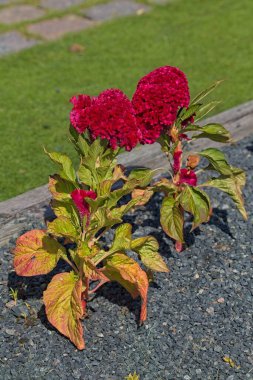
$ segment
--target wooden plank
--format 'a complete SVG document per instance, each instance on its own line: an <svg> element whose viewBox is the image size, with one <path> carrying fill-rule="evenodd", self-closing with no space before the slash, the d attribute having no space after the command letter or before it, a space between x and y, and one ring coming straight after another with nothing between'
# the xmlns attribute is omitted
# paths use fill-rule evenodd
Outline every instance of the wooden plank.
<svg viewBox="0 0 253 380"><path fill-rule="evenodd" d="M253 100L244 104L238 106L205 120L203 124L214 122L223 124L227 128L229 129L235 141L237 141L253 133ZM139 167L161 168L165 170L168 165L166 158L162 152L161 152L159 144L139 146L131 152L122 154L119 158L119 162L130 168L138 166ZM13 198L2 202L0 202L0 215L12 215L28 208L30 208L41 203L48 202L50 198L50 195L46 184L44 185ZM225 145L212 142L202 139L204 140L194 142L189 144L189 150L199 150L200 146L202 149L210 146L223 146Z"/></svg>

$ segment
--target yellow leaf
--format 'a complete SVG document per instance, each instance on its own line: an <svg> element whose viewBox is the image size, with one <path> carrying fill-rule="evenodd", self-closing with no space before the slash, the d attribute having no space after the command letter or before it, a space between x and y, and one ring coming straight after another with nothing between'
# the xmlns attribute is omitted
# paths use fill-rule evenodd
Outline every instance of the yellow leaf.
<svg viewBox="0 0 253 380"><path fill-rule="evenodd" d="M229 364L230 366L230 367L239 369L240 367L241 366L237 366L235 362L229 357L228 356L224 356L223 359L223 361Z"/></svg>
<svg viewBox="0 0 253 380"><path fill-rule="evenodd" d="M169 272L169 270L166 264L163 259L158 252L159 246L159 245L157 241L154 237L150 236L145 236L147 237L143 237L133 240L131 245L131 249L137 253L139 255L141 260L145 266L149 269L153 271L160 272Z"/></svg>
<svg viewBox="0 0 253 380"><path fill-rule="evenodd" d="M81 298L82 292L82 281L76 277L73 271L69 273L61 273L54 276L47 289L43 294L43 298L46 310L47 317L50 323L61 333L70 339L76 346L80 350L84 349L85 345L83 337L83 329L80 320L83 314Z"/></svg>
<svg viewBox="0 0 253 380"><path fill-rule="evenodd" d="M147 296L149 284L148 278L146 272L142 270L138 263L131 258L122 253L116 253L106 259L106 264L104 270L104 274L112 281L116 281L122 285L131 295L134 299L140 295L142 302L140 318L141 323L145 321L147 316Z"/></svg>

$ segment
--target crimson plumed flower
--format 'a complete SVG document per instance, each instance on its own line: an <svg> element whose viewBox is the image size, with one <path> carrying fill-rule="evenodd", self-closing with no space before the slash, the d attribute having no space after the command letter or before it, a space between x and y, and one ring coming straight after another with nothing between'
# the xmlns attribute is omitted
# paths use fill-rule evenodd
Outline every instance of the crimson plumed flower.
<svg viewBox="0 0 253 380"><path fill-rule="evenodd" d="M89 123L88 114L89 107L91 106L91 98L87 95L80 94L82 95L74 96L69 101L73 104L73 108L70 114L70 121L73 126L77 131L77 132L81 134L82 133L87 129Z"/></svg>
<svg viewBox="0 0 253 380"><path fill-rule="evenodd" d="M71 197L79 212L82 217L87 216L87 220L89 219L90 213L90 208L89 204L84 200L87 198L89 198L95 200L97 196L97 195L94 191L90 190L88 191L81 189L76 189L72 192L71 193Z"/></svg>
<svg viewBox="0 0 253 380"><path fill-rule="evenodd" d="M180 170L181 164L181 162L182 152L183 154L182 150L179 150L175 152L173 156L174 160L173 165L173 169L174 173L176 173Z"/></svg>
<svg viewBox="0 0 253 380"><path fill-rule="evenodd" d="M129 151L135 147L139 142L141 136L137 124L133 107L130 101L124 93L117 89L108 89L100 94L98 97L91 98L86 95L80 95L76 98L72 98L71 101L74 106L71 112L70 117L71 124L79 133L83 133L87 128L93 140L99 137L108 140L108 145L113 149L120 147L122 147Z"/></svg>
<svg viewBox="0 0 253 380"><path fill-rule="evenodd" d="M180 171L179 184L183 184L183 183L187 184L191 186L196 186L197 184L197 177L194 171L190 170L189 170L186 168L182 168Z"/></svg>
<svg viewBox="0 0 253 380"><path fill-rule="evenodd" d="M190 97L187 78L183 72L175 67L169 66L165 66L157 69L142 78L139 82L135 93L133 97L132 102L136 114L138 125L142 134L141 142L144 144L152 144L159 138L162 132L168 132L176 119L178 111L181 107L189 107Z"/></svg>

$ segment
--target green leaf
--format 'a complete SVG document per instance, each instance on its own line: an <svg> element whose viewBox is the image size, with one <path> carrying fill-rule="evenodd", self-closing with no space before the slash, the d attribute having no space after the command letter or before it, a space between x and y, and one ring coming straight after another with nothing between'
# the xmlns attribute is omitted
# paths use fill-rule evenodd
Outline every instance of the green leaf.
<svg viewBox="0 0 253 380"><path fill-rule="evenodd" d="M244 187L246 180L246 176L244 171L238 168L232 167L231 166L232 174L228 176L224 175L220 175L218 178L214 178L203 184L201 186L213 187L218 189L228 194L235 203L238 209L242 215L245 220L247 219L247 213L244 206L244 201L242 195L242 188Z"/></svg>
<svg viewBox="0 0 253 380"><path fill-rule="evenodd" d="M95 182L96 184L96 182L93 177L90 169L81 164L78 170L77 174L80 181L81 182L85 185L91 188L91 189L95 189L96 187Z"/></svg>
<svg viewBox="0 0 253 380"><path fill-rule="evenodd" d="M113 208L110 212L110 215L115 218L121 218L133 207L138 204L139 198L138 198L130 200L127 204L121 205L123 206Z"/></svg>
<svg viewBox="0 0 253 380"><path fill-rule="evenodd" d="M207 138L214 141L218 142L227 143L231 141L231 136L228 130L221 125L219 124L208 124L202 127L198 127L198 130L202 132L198 135L194 134L191 139Z"/></svg>
<svg viewBox="0 0 253 380"><path fill-rule="evenodd" d="M121 251L130 250L131 246L132 234L132 228L131 224L125 223L117 227L115 231L115 234L113 243L110 249L110 252L116 252Z"/></svg>
<svg viewBox="0 0 253 380"><path fill-rule="evenodd" d="M133 240L132 239L131 250L132 250L138 254L141 260L145 266L153 271L160 272L169 272L169 270L166 264L163 259L158 252L159 248L159 245L157 241L154 237L150 236L145 236L147 237L143 237Z"/></svg>
<svg viewBox="0 0 253 380"><path fill-rule="evenodd" d="M192 116L200 109L201 105L202 104L194 104L190 106L186 109L184 111L180 116L180 121L182 122L188 119Z"/></svg>
<svg viewBox="0 0 253 380"><path fill-rule="evenodd" d="M201 119L214 109L219 103L220 105L220 101L213 101L207 104L202 106L196 113L195 122L196 122Z"/></svg>
<svg viewBox="0 0 253 380"><path fill-rule="evenodd" d="M114 182L115 181L111 180L107 179L109 180L105 180L101 182L99 187L98 192L100 196L107 196L109 197L110 195L112 186Z"/></svg>
<svg viewBox="0 0 253 380"><path fill-rule="evenodd" d="M112 215L110 211L106 208L99 208L91 217L90 223L88 229L89 233L95 234L96 233L103 228L108 228L113 226L114 225L122 222L121 218L120 218L116 215Z"/></svg>
<svg viewBox="0 0 253 380"><path fill-rule="evenodd" d="M51 205L55 215L58 217L65 217L69 219L75 226L78 226L79 224L79 214L76 208L71 200L69 202L65 202L54 200L51 203Z"/></svg>
<svg viewBox="0 0 253 380"><path fill-rule="evenodd" d="M117 205L117 202L124 196L131 193L138 185L139 184L137 180L135 179L131 179L133 180L128 180L122 187L122 188L115 190L111 192L110 197L107 204L108 208L111 208Z"/></svg>
<svg viewBox="0 0 253 380"><path fill-rule="evenodd" d="M184 210L192 214L194 218L193 223L192 230L199 226L200 224L208 221L210 217L211 207L209 198L207 194L203 191L198 188L190 186L186 186L180 195L179 199L180 203Z"/></svg>
<svg viewBox="0 0 253 380"><path fill-rule="evenodd" d="M85 242L81 241L78 246L76 251L78 256L81 258L85 258L91 256L91 249L89 247L87 242Z"/></svg>
<svg viewBox="0 0 253 380"><path fill-rule="evenodd" d="M60 175L56 174L52 176L50 176L49 183L49 190L51 193L54 199L61 201L71 199L71 192L75 190L75 187L72 182L66 180L60 177Z"/></svg>
<svg viewBox="0 0 253 380"><path fill-rule="evenodd" d="M191 104L194 104L198 103L204 98L208 95L224 81L222 80L218 81L217 81L210 86L206 89L199 93L191 102Z"/></svg>
<svg viewBox="0 0 253 380"><path fill-rule="evenodd" d="M90 149L90 145L85 138L84 138L79 134L78 133L77 141L77 145L82 155L85 157L88 155Z"/></svg>
<svg viewBox="0 0 253 380"><path fill-rule="evenodd" d="M230 165L229 165L223 152L218 149L214 148L209 148L200 152L199 155L203 156L204 157L209 161L211 165L207 169L211 170L215 170L220 173L226 175L231 175L232 171Z"/></svg>
<svg viewBox="0 0 253 380"><path fill-rule="evenodd" d="M129 175L129 180L137 180L138 182L138 186L141 187L145 187L149 185L153 177L154 171L154 170L147 169L143 168L138 168L140 169L133 169Z"/></svg>
<svg viewBox="0 0 253 380"><path fill-rule="evenodd" d="M53 235L57 237L65 237L70 239L74 241L78 240L80 233L80 229L78 232L78 229L73 224L69 218L62 216L57 218L53 221L49 223L48 224L48 232Z"/></svg>
<svg viewBox="0 0 253 380"><path fill-rule="evenodd" d="M146 321L147 311L147 295L149 283L148 281L147 274L140 267L136 261L122 253L115 253L107 258L103 273L112 281L116 281L126 289L131 295L134 299L140 295L142 300L142 304L140 320L142 322Z"/></svg>
<svg viewBox="0 0 253 380"><path fill-rule="evenodd" d="M54 276L43 295L43 299L45 306L47 318L52 325L62 334L69 338L76 346L80 351L86 347L83 338L83 329L80 320L83 315L82 302L82 280L77 277L73 272L68 273L61 273Z"/></svg>
<svg viewBox="0 0 253 380"><path fill-rule="evenodd" d="M184 222L182 210L180 208L179 202L172 197L165 197L162 203L161 209L160 213L161 213L160 219L162 227L167 234L169 236L175 240L183 243L184 242L183 231L183 226Z"/></svg>
<svg viewBox="0 0 253 380"><path fill-rule="evenodd" d="M162 179L155 183L154 184L151 188L151 190L155 191L155 192L159 191L157 192L163 191L165 194L170 195L174 195L177 189L177 186L171 181L166 178L162 178Z"/></svg>
<svg viewBox="0 0 253 380"><path fill-rule="evenodd" d="M30 276L47 274L55 268L60 257L65 255L66 251L64 247L54 239L51 237L46 235L46 232L42 230L32 230L19 237L17 240L15 249L14 250L14 266L16 273L20 276Z"/></svg>
<svg viewBox="0 0 253 380"><path fill-rule="evenodd" d="M76 177L74 167L73 169L72 163L70 159L67 155L61 153L55 152L47 152L45 149L46 154L49 156L52 161L56 163L61 167L60 176L64 179L74 182L76 181Z"/></svg>
<svg viewBox="0 0 253 380"><path fill-rule="evenodd" d="M90 205L92 213L95 213L98 209L99 208L104 206L108 198L108 196L99 196L94 200L88 197L84 200Z"/></svg>

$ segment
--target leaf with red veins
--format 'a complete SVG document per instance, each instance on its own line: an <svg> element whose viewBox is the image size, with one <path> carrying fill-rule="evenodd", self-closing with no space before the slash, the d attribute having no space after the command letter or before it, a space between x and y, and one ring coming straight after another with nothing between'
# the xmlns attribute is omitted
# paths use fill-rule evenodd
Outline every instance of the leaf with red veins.
<svg viewBox="0 0 253 380"><path fill-rule="evenodd" d="M46 234L46 232L42 230L32 230L19 237L17 240L15 249L14 250L14 267L17 274L21 276L30 276L47 274L54 269L57 263L61 256L66 254L66 251L64 247L54 239Z"/></svg>
<svg viewBox="0 0 253 380"><path fill-rule="evenodd" d="M72 272L68 273L61 273L54 276L45 292L44 290L43 297L47 317L50 323L62 334L68 337L79 350L83 350L85 347L83 336L83 328L80 321L83 315L84 307L85 306L82 302L82 281Z"/></svg>
<svg viewBox="0 0 253 380"><path fill-rule="evenodd" d="M115 253L107 259L104 269L104 274L112 281L116 281L126 289L131 295L134 299L140 296L142 301L140 317L140 322L141 324L146 320L147 316L147 298L149 282L146 272L142 270L138 263L131 258L122 253Z"/></svg>

